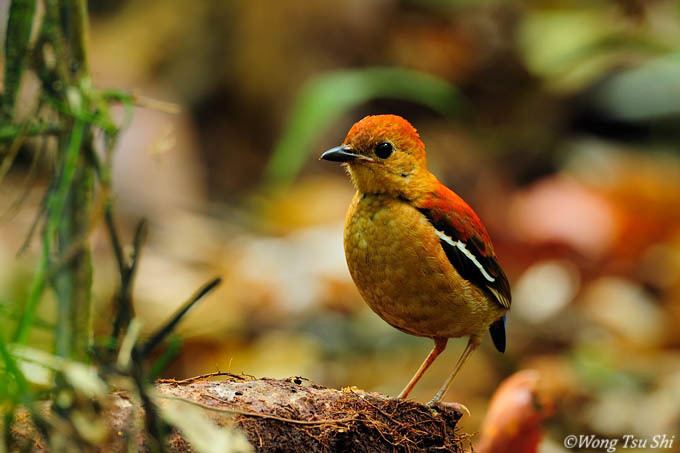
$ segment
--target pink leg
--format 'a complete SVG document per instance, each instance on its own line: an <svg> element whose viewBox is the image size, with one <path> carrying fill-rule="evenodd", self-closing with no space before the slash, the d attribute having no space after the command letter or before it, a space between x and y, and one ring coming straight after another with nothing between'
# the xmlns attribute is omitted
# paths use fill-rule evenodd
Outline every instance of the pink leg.
<svg viewBox="0 0 680 453"><path fill-rule="evenodd" d="M479 345L481 340L478 336L474 335L469 338L468 343L463 353L457 362L452 373L446 381L428 404L429 405L433 405L439 402L447 392L453 380L456 376L469 356Z"/></svg>
<svg viewBox="0 0 680 453"><path fill-rule="evenodd" d="M426 371L446 347L448 340L447 338L434 338L435 346L428 355L415 374L411 379L407 385L398 396L399 399L405 399L409 394Z"/></svg>

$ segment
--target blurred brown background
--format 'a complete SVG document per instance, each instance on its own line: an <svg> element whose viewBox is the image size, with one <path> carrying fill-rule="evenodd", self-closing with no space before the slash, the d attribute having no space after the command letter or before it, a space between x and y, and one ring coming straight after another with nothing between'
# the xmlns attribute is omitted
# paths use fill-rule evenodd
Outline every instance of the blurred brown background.
<svg viewBox="0 0 680 453"><path fill-rule="evenodd" d="M680 2L666 0L574 1L357 0L278 1L101 0L89 3L92 15L91 64L96 86L127 89L144 96L179 104L181 114L142 108L118 112L120 120L130 122L117 151L114 178L117 200L129 233L139 217L150 219L150 241L142 259L135 291L136 310L147 332L164 321L199 285L215 274L225 277L222 286L191 313L180 328L183 348L162 375L180 378L218 370L274 377L301 375L326 386L353 386L395 395L429 351L430 340L407 336L386 325L363 304L348 275L342 249L342 223L353 189L340 168L316 161L320 151L340 143L348 126L368 113L395 113L406 117L417 127L428 148L431 169L479 212L494 239L499 258L511 278L514 300L509 319L509 352L500 356L486 339L454 384L447 399L464 403L473 414L463 422L466 432L477 430L493 391L504 377L519 369L539 369L547 396L558 404L544 448L559 452L566 433L595 433L603 435L680 433L680 128ZM365 102L327 104L297 103L308 84L353 69L359 77L375 66L424 72L456 88L455 106L445 115L423 102L398 96L368 96ZM13 258L34 216L31 207L25 207L0 226L0 295L4 300L25 293L36 253ZM99 306L96 324L103 330L110 322L109 307L115 274L104 234L96 232L96 292ZM444 379L465 343L456 340L414 391L415 399L427 401ZM16 167L0 189L3 211L20 195L29 164ZM329 117L308 135L294 129L296 114ZM284 138L296 155L270 160ZM41 200L39 189L28 195L34 206ZM43 304L43 318L50 319L50 304ZM354 95L338 90L336 98Z"/></svg>

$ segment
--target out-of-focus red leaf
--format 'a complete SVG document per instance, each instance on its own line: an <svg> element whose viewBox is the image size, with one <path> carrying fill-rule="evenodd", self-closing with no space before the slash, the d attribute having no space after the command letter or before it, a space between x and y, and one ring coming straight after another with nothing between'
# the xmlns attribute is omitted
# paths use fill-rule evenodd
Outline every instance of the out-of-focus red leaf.
<svg viewBox="0 0 680 453"><path fill-rule="evenodd" d="M554 413L554 404L551 398L545 392L540 390L540 376L537 370L523 370L507 378L499 387L492 398L488 412L481 428L481 434L478 449L481 453L531 453L537 451L537 447L543 436L542 422Z"/></svg>

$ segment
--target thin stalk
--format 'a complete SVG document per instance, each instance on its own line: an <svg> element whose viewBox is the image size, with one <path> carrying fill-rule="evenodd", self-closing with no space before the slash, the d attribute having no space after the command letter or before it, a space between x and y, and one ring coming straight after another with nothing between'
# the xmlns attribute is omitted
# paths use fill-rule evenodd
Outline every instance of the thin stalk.
<svg viewBox="0 0 680 453"><path fill-rule="evenodd" d="M26 65L31 31L36 10L36 0L13 0L10 5L5 40L4 89L2 99L2 115L8 117L13 116L16 99L19 92L21 77Z"/></svg>
<svg viewBox="0 0 680 453"><path fill-rule="evenodd" d="M56 135L61 132L61 128L57 124L41 123L29 124L19 125L4 125L0 126L0 142L11 140L13 141L18 137L22 137L46 135ZM5 149L0 149L0 153L5 153Z"/></svg>
<svg viewBox="0 0 680 453"><path fill-rule="evenodd" d="M55 333L55 354L65 357L85 358L90 338L89 315L91 276L91 266L88 247L85 242L82 247L68 264L58 269L54 275L53 284L57 297L57 327ZM59 194L58 204L59 213L52 212L48 203L48 226L51 232L57 233L56 251L60 256L70 250L73 244L81 240L89 232L89 211L91 182L84 180L80 151L83 145L85 124L76 119L64 154L63 173L68 174L71 183L65 192Z"/></svg>
<svg viewBox="0 0 680 453"><path fill-rule="evenodd" d="M13 337L13 342L20 344L25 344L27 340L30 329L34 322L37 307L45 287L45 279L49 266L50 243L43 238L42 245L42 254L36 271L32 279L28 296L27 301Z"/></svg>
<svg viewBox="0 0 680 453"><path fill-rule="evenodd" d="M86 38L89 32L89 25L87 13L87 2L84 0L62 0L61 5L62 14L61 15L66 40L70 45L72 64L70 68L77 80L87 76L88 70L88 62L86 44Z"/></svg>
<svg viewBox="0 0 680 453"><path fill-rule="evenodd" d="M137 348L140 357L146 357L170 334L189 311L204 297L213 290L221 283L222 279L217 277L208 282L202 287L172 315L170 319L163 325L155 331L145 343Z"/></svg>
<svg viewBox="0 0 680 453"><path fill-rule="evenodd" d="M53 240L57 233L62 219L69 190L73 182L81 144L83 139L84 125L81 121L75 120L63 163L62 172L55 188L48 196L47 203L47 219L43 234L42 254L38 268L34 275L25 309L14 336L14 342L22 344L26 342L30 328L34 319L37 306L45 287L47 273L50 266L50 258Z"/></svg>
<svg viewBox="0 0 680 453"><path fill-rule="evenodd" d="M115 307L116 313L111 334L109 346L111 350L115 350L124 327L128 325L134 316L134 307L132 304L132 289L135 275L137 270L142 248L147 236L147 225L145 220L140 221L135 232L133 243L133 251L128 263L124 258L120 241L114 222L113 217L112 206L109 204L105 214L107 227L116 258L119 266L120 274L120 287L116 297Z"/></svg>
<svg viewBox="0 0 680 453"><path fill-rule="evenodd" d="M65 92L68 110L61 115L74 125L69 136L61 135L59 142L60 153L62 157L62 172L73 176L67 191L59 201L63 208L63 215L55 216L48 206L48 223L57 222L55 230L56 236L55 251L59 259L70 251L77 250L64 267L57 268L52 282L57 298L57 326L55 332L55 353L60 356L83 360L87 359L92 342L91 309L92 265L88 238L91 223L94 180L94 172L88 164L85 150L93 140L90 126L90 89L86 48L86 37L88 28L87 7L85 0L46 0L47 19L51 21L50 35L58 58L61 50L62 61L69 63L58 72L70 84Z"/></svg>

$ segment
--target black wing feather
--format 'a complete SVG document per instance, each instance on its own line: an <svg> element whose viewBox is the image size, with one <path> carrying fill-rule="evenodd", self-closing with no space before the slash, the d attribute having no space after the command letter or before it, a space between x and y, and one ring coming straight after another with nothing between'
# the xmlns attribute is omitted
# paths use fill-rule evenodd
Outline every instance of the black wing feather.
<svg viewBox="0 0 680 453"><path fill-rule="evenodd" d="M496 260L494 256L486 256L480 251L484 248L482 242L475 236L464 242L452 227L446 221L435 221L430 210L422 209L420 210L437 230L444 233L454 241L460 241L464 243L467 250L493 279L493 281L488 280L477 265L459 248L442 239L440 243L448 259L461 276L475 285L489 295L492 299L505 308L510 308L511 300L511 291L506 275Z"/></svg>
<svg viewBox="0 0 680 453"><path fill-rule="evenodd" d="M428 209L419 210L437 230L445 234L454 242L461 241L467 250L481 266L488 276L492 277L493 281L486 277L476 263L457 246L451 244L444 239L440 239L440 243L448 259L459 274L482 290L494 301L505 308L510 308L511 302L511 291L506 275L496 260L494 256L485 256L482 252L484 245L477 237L469 238L466 242L461 239L454 228L445 221L437 221ZM505 352L506 347L505 314L489 326L489 331L495 347L501 353Z"/></svg>
<svg viewBox="0 0 680 453"><path fill-rule="evenodd" d="M495 347L499 352L504 353L506 348L506 332L505 327L506 319L506 315L504 315L489 326L489 332Z"/></svg>

